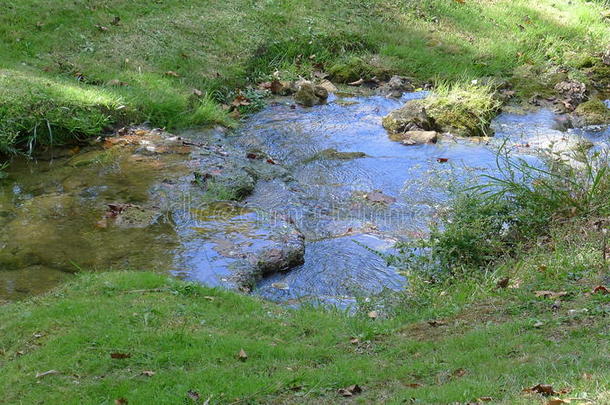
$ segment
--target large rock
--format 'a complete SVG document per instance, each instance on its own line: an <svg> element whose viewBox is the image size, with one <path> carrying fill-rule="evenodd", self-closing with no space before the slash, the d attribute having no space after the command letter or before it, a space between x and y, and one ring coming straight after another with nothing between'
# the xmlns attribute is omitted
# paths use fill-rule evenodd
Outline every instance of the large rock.
<svg viewBox="0 0 610 405"><path fill-rule="evenodd" d="M382 119L382 126L391 134L397 134L409 131L432 131L436 129L435 121L428 115L424 106L423 101L419 100L413 100L408 102L402 107L389 113L389 114Z"/></svg>
<svg viewBox="0 0 610 405"><path fill-rule="evenodd" d="M412 91L416 90L412 83L412 80L406 77L400 76L396 76L392 76L388 82L383 84L378 88L377 92L388 96L396 98L400 98L404 92Z"/></svg>
<svg viewBox="0 0 610 405"><path fill-rule="evenodd" d="M572 115L572 122L575 127L579 127L591 125L602 125L610 122L610 110L605 103L597 99L593 99L580 104L576 109Z"/></svg>
<svg viewBox="0 0 610 405"><path fill-rule="evenodd" d="M298 85L298 89L294 96L294 98L297 103L306 107L311 107L315 105L324 103L328 97L328 91L325 87L314 84L308 81L302 81L297 84Z"/></svg>

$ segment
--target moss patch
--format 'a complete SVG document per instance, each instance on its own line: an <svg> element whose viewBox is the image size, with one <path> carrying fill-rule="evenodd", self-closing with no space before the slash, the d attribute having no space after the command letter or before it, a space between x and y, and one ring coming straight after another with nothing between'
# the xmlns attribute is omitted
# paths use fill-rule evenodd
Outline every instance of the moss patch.
<svg viewBox="0 0 610 405"><path fill-rule="evenodd" d="M597 125L604 124L610 122L610 109L600 100L596 99L592 99L579 105L575 110L575 114L582 120L584 125Z"/></svg>
<svg viewBox="0 0 610 405"><path fill-rule="evenodd" d="M432 118L440 130L453 133L462 136L488 136L493 134L490 127L491 121L499 111L501 103L494 95L495 92L493 86L489 85L484 86L467 84L455 84L450 86L446 85L441 85L436 88L431 96L423 101L428 115Z"/></svg>

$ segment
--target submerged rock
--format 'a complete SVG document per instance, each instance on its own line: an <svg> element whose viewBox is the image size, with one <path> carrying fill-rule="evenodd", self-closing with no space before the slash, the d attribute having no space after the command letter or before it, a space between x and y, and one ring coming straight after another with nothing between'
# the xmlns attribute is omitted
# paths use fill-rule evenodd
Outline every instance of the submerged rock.
<svg viewBox="0 0 610 405"><path fill-rule="evenodd" d="M398 141L406 145L416 145L430 143L436 143L438 139L438 132L434 131L408 131L406 132L392 135L389 137L393 140Z"/></svg>
<svg viewBox="0 0 610 405"><path fill-rule="evenodd" d="M431 131L437 129L434 121L427 113L426 109L422 100L413 100L408 102L402 107L391 112L382 119L382 126L392 134L403 133L407 131Z"/></svg>
<svg viewBox="0 0 610 405"><path fill-rule="evenodd" d="M342 152L338 151L334 148L328 148L330 149L325 149L317 153L310 158L306 160L306 163L311 161L318 160L349 160L366 157L366 154L362 152Z"/></svg>

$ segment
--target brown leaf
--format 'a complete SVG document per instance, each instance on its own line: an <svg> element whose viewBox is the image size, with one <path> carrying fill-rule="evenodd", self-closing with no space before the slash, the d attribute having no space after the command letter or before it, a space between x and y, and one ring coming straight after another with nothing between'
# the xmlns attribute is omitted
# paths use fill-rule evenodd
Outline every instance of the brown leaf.
<svg viewBox="0 0 610 405"><path fill-rule="evenodd" d="M545 403L547 404L545 405L558 405L567 404L571 402L570 400L566 400L557 398L558 399L551 399Z"/></svg>
<svg viewBox="0 0 610 405"><path fill-rule="evenodd" d="M347 387L339 389L338 393L344 397L349 397L353 396L362 392L362 388L360 386L356 385L352 385Z"/></svg>
<svg viewBox="0 0 610 405"><path fill-rule="evenodd" d="M374 320L374 319L378 318L379 315L377 311L371 311L367 314L369 318Z"/></svg>
<svg viewBox="0 0 610 405"><path fill-rule="evenodd" d="M361 341L357 338L351 338L350 341L351 344L357 344Z"/></svg>
<svg viewBox="0 0 610 405"><path fill-rule="evenodd" d="M116 404L114 405L126 405L128 404L128 400L125 398L117 398L119 399L115 399L114 403Z"/></svg>
<svg viewBox="0 0 610 405"><path fill-rule="evenodd" d="M436 159L438 163L444 163L448 162L449 159L447 158L440 157Z"/></svg>
<svg viewBox="0 0 610 405"><path fill-rule="evenodd" d="M586 380L591 380L593 377L593 375L589 373L583 373L582 378Z"/></svg>
<svg viewBox="0 0 610 405"><path fill-rule="evenodd" d="M249 99L245 97L246 96L240 94L232 101L231 105L235 107L243 106L247 106L251 104Z"/></svg>
<svg viewBox="0 0 610 405"><path fill-rule="evenodd" d="M419 388L423 387L423 385L419 383L410 383L406 384L407 387L412 388Z"/></svg>
<svg viewBox="0 0 610 405"><path fill-rule="evenodd" d="M568 293L564 291L560 292L556 292L545 290L541 291L535 291L536 298L537 297L541 297L554 299L556 298L560 298L567 295Z"/></svg>
<svg viewBox="0 0 610 405"><path fill-rule="evenodd" d="M116 353L111 353L110 356L113 359L123 359L130 358L132 354L128 353L124 353L114 352Z"/></svg>
<svg viewBox="0 0 610 405"><path fill-rule="evenodd" d="M240 361L246 361L248 359L248 355L247 354L244 350L245 349L240 349L240 350L237 356Z"/></svg>
<svg viewBox="0 0 610 405"><path fill-rule="evenodd" d="M100 30L100 31L105 32L109 30L107 27L106 27L98 24L94 26Z"/></svg>
<svg viewBox="0 0 610 405"><path fill-rule="evenodd" d="M493 398L488 396L483 396L485 397L481 397L477 399L477 401L482 402L489 402L493 400Z"/></svg>
<svg viewBox="0 0 610 405"><path fill-rule="evenodd" d="M509 277L505 277L497 282L496 287L499 289L503 289L508 287L510 279Z"/></svg>
<svg viewBox="0 0 610 405"><path fill-rule="evenodd" d="M174 71L169 71L165 72L166 77L167 76L175 77L177 78L181 76L176 72Z"/></svg>
<svg viewBox="0 0 610 405"><path fill-rule="evenodd" d="M532 393L536 393L541 394L546 396L559 394L553 389L554 388L550 385L544 384L538 384L534 386L533 387L524 389L523 392Z"/></svg>
<svg viewBox="0 0 610 405"><path fill-rule="evenodd" d="M145 376L150 377L154 376L156 373L154 371L148 370L143 370L141 374Z"/></svg>
<svg viewBox="0 0 610 405"><path fill-rule="evenodd" d="M193 94L198 97L202 97L203 96L203 92L202 91L195 88L193 88L192 91Z"/></svg>
<svg viewBox="0 0 610 405"><path fill-rule="evenodd" d="M459 368L452 372L452 376L459 378L462 377L467 374L467 370L463 369L464 368Z"/></svg>
<svg viewBox="0 0 610 405"><path fill-rule="evenodd" d="M432 320L428 321L428 324L433 327L443 326L446 325L446 322L439 320Z"/></svg>
<svg viewBox="0 0 610 405"><path fill-rule="evenodd" d="M610 293L610 290L606 287L602 285L597 285L592 291L593 294L598 294L596 293L605 294L603 295Z"/></svg>
<svg viewBox="0 0 610 405"><path fill-rule="evenodd" d="M45 372L39 373L36 374L36 378L42 378L46 376L53 375L61 374L59 371L55 370L50 370Z"/></svg>

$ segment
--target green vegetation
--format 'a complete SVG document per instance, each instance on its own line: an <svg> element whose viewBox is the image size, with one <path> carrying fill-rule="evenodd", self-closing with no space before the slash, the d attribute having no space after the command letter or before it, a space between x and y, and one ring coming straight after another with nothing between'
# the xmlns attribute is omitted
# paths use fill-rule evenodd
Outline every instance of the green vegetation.
<svg viewBox="0 0 610 405"><path fill-rule="evenodd" d="M373 75L383 78L392 73L411 75L423 81L440 77L451 82L491 76L512 79L519 95L526 96L552 87L562 76L586 78L578 69L603 70L598 61L592 68L590 59L608 45L610 24L604 17L604 4L581 0L501 1L490 2L431 0L420 1L342 0L331 4L314 0L274 0L260 3L250 0L202 1L166 0L159 2L105 0L97 3L86 0L69 1L25 0L8 4L0 17L0 34L4 40L0 50L0 152L94 135L124 123L148 121L153 125L174 128L213 123L227 124L231 122L221 104L229 104L242 88L268 78L276 71L285 79L308 76L315 70L327 70L338 82ZM569 66L568 72L557 76L550 72L558 65Z"/></svg>
<svg viewBox="0 0 610 405"><path fill-rule="evenodd" d="M490 127L491 121L497 114L502 104L496 97L493 85L484 85L472 84L466 85L458 83L451 85L441 83L435 87L432 96L424 99L424 105L429 116L434 119L435 124L444 131L463 136L488 136L492 134Z"/></svg>

